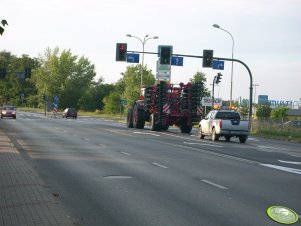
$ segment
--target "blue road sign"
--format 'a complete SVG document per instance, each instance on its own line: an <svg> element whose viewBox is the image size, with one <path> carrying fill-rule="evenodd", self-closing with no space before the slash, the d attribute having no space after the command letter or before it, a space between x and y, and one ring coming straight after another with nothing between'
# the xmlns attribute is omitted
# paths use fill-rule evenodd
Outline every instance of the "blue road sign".
<svg viewBox="0 0 301 226"><path fill-rule="evenodd" d="M183 66L183 57L172 56L171 61L171 65L178 66Z"/></svg>
<svg viewBox="0 0 301 226"><path fill-rule="evenodd" d="M130 63L139 63L139 54L129 53L127 53L127 62Z"/></svg>
<svg viewBox="0 0 301 226"><path fill-rule="evenodd" d="M56 95L53 99L53 103L57 104L58 106L59 102L59 97L57 96Z"/></svg>
<svg viewBox="0 0 301 226"><path fill-rule="evenodd" d="M212 68L215 69L220 70L224 70L224 61L214 60L213 61Z"/></svg>

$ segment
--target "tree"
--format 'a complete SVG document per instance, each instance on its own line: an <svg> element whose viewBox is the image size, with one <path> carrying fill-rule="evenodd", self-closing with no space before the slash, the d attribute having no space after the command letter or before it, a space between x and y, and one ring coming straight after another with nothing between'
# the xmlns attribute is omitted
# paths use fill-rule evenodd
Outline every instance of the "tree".
<svg viewBox="0 0 301 226"><path fill-rule="evenodd" d="M72 54L70 50L63 50L61 53L58 47L52 51L49 47L45 50L44 54L39 57L39 61L41 65L32 75L31 82L34 84L38 91L39 96L47 95L50 101L54 96L58 96L60 101L59 108L74 107L79 108L79 102L80 98L84 95L86 91L93 84L93 79L96 75L95 70L95 66L89 62L88 58L82 57L78 58L78 56Z"/></svg>
<svg viewBox="0 0 301 226"><path fill-rule="evenodd" d="M196 72L196 73L190 81L192 84L196 84L196 83L200 84L201 90L201 96L204 97L208 97L210 96L210 92L208 88L206 87L206 83L207 79L206 78L206 74L202 72Z"/></svg>
<svg viewBox="0 0 301 226"><path fill-rule="evenodd" d="M107 96L103 99L104 105L105 103L104 109L105 113L111 114L115 114L119 112L120 110L120 101L121 97L119 92L117 91L113 91Z"/></svg>
<svg viewBox="0 0 301 226"><path fill-rule="evenodd" d="M286 113L289 108L285 107L279 107L277 108L273 110L272 110L271 114L271 118L275 120L278 120L283 119L287 117L287 113Z"/></svg>
<svg viewBox="0 0 301 226"><path fill-rule="evenodd" d="M11 103L15 105L19 105L24 99L25 104L30 95L35 95L36 91L34 87L29 81L29 78L25 78L25 68L33 69L38 67L38 62L36 58L31 58L27 55L22 55L22 57L18 57L9 53L11 52L1 51L0 54L0 68L4 68L6 72L6 76L0 80L0 102L5 103ZM21 98L22 95L22 100Z"/></svg>
<svg viewBox="0 0 301 226"><path fill-rule="evenodd" d="M128 66L126 72L122 73L123 77L118 83L119 86L124 88L122 95L123 98L127 99L129 107L130 106L132 106L135 100L139 99L141 88L140 86L141 82L141 68L140 64L135 66ZM143 78L144 86L147 87L152 85L155 83L155 79L153 74L151 70L147 70L146 66L144 66L143 71Z"/></svg>
<svg viewBox="0 0 301 226"><path fill-rule="evenodd" d="M7 21L4 19L2 19L1 22L2 25L0 25L0 34L2 35L4 33L4 29L5 25L8 25Z"/></svg>
<svg viewBox="0 0 301 226"><path fill-rule="evenodd" d="M268 118L272 115L271 114L272 110L269 105L258 105L256 112L256 115L259 119Z"/></svg>

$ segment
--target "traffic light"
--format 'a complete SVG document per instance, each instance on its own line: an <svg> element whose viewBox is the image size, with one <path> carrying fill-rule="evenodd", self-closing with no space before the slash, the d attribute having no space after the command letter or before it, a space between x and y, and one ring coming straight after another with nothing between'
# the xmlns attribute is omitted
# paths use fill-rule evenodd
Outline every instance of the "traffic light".
<svg viewBox="0 0 301 226"><path fill-rule="evenodd" d="M212 68L213 52L213 50L203 50L203 62L202 66L204 67L208 67Z"/></svg>
<svg viewBox="0 0 301 226"><path fill-rule="evenodd" d="M160 64L169 65L171 64L172 48L172 46L161 46L159 51L160 63Z"/></svg>
<svg viewBox="0 0 301 226"><path fill-rule="evenodd" d="M127 44L125 43L117 43L116 46L116 61L127 61Z"/></svg>
<svg viewBox="0 0 301 226"><path fill-rule="evenodd" d="M25 78L30 78L31 76L31 68L25 68Z"/></svg>
<svg viewBox="0 0 301 226"><path fill-rule="evenodd" d="M220 79L221 81L222 74L220 73L218 73L216 78L216 82L215 83L217 84L221 82Z"/></svg>
<svg viewBox="0 0 301 226"><path fill-rule="evenodd" d="M0 79L4 79L6 76L6 72L7 74L6 69L7 68L0 68Z"/></svg>

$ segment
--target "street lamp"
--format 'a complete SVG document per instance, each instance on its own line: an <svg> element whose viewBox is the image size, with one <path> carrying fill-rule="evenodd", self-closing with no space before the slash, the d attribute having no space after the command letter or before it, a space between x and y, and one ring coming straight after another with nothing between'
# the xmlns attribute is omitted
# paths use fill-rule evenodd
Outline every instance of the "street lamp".
<svg viewBox="0 0 301 226"><path fill-rule="evenodd" d="M231 83L230 90L230 106L232 106L232 98L233 82L233 62L234 46L234 39L231 33L228 31L222 28L217 24L213 24L213 27L220 29L224 31L230 35L232 39L232 58L231 73L231 81L230 85Z"/></svg>
<svg viewBox="0 0 301 226"><path fill-rule="evenodd" d="M132 37L137 39L141 42L142 46L142 56L141 71L141 87L143 87L143 72L144 56L144 47L146 42L150 39L157 39L160 37L156 36L150 37L147 35L145 35L143 39L140 38L136 36L130 35L132 34L128 34L125 36L130 37Z"/></svg>

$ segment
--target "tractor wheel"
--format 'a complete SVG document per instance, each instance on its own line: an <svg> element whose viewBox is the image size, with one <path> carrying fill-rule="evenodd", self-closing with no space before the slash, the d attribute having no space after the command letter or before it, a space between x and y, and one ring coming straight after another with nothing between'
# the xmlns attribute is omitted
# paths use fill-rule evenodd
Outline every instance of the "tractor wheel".
<svg viewBox="0 0 301 226"><path fill-rule="evenodd" d="M133 120L132 113L133 109L132 108L128 108L127 119L127 127L129 128L133 128Z"/></svg>
<svg viewBox="0 0 301 226"><path fill-rule="evenodd" d="M160 131L162 129L160 125L159 123L158 125L158 115L153 113L152 115L151 113L150 120L150 127L152 128L149 128L153 131Z"/></svg>
<svg viewBox="0 0 301 226"><path fill-rule="evenodd" d="M144 110L138 108L137 104L135 104L133 109L132 116L133 123L133 127L139 129L143 129L145 124L144 114Z"/></svg>
<svg viewBox="0 0 301 226"><path fill-rule="evenodd" d="M204 136L202 132L202 128L203 127L199 126L198 130L200 138L200 139L204 139L205 138L205 134Z"/></svg>

